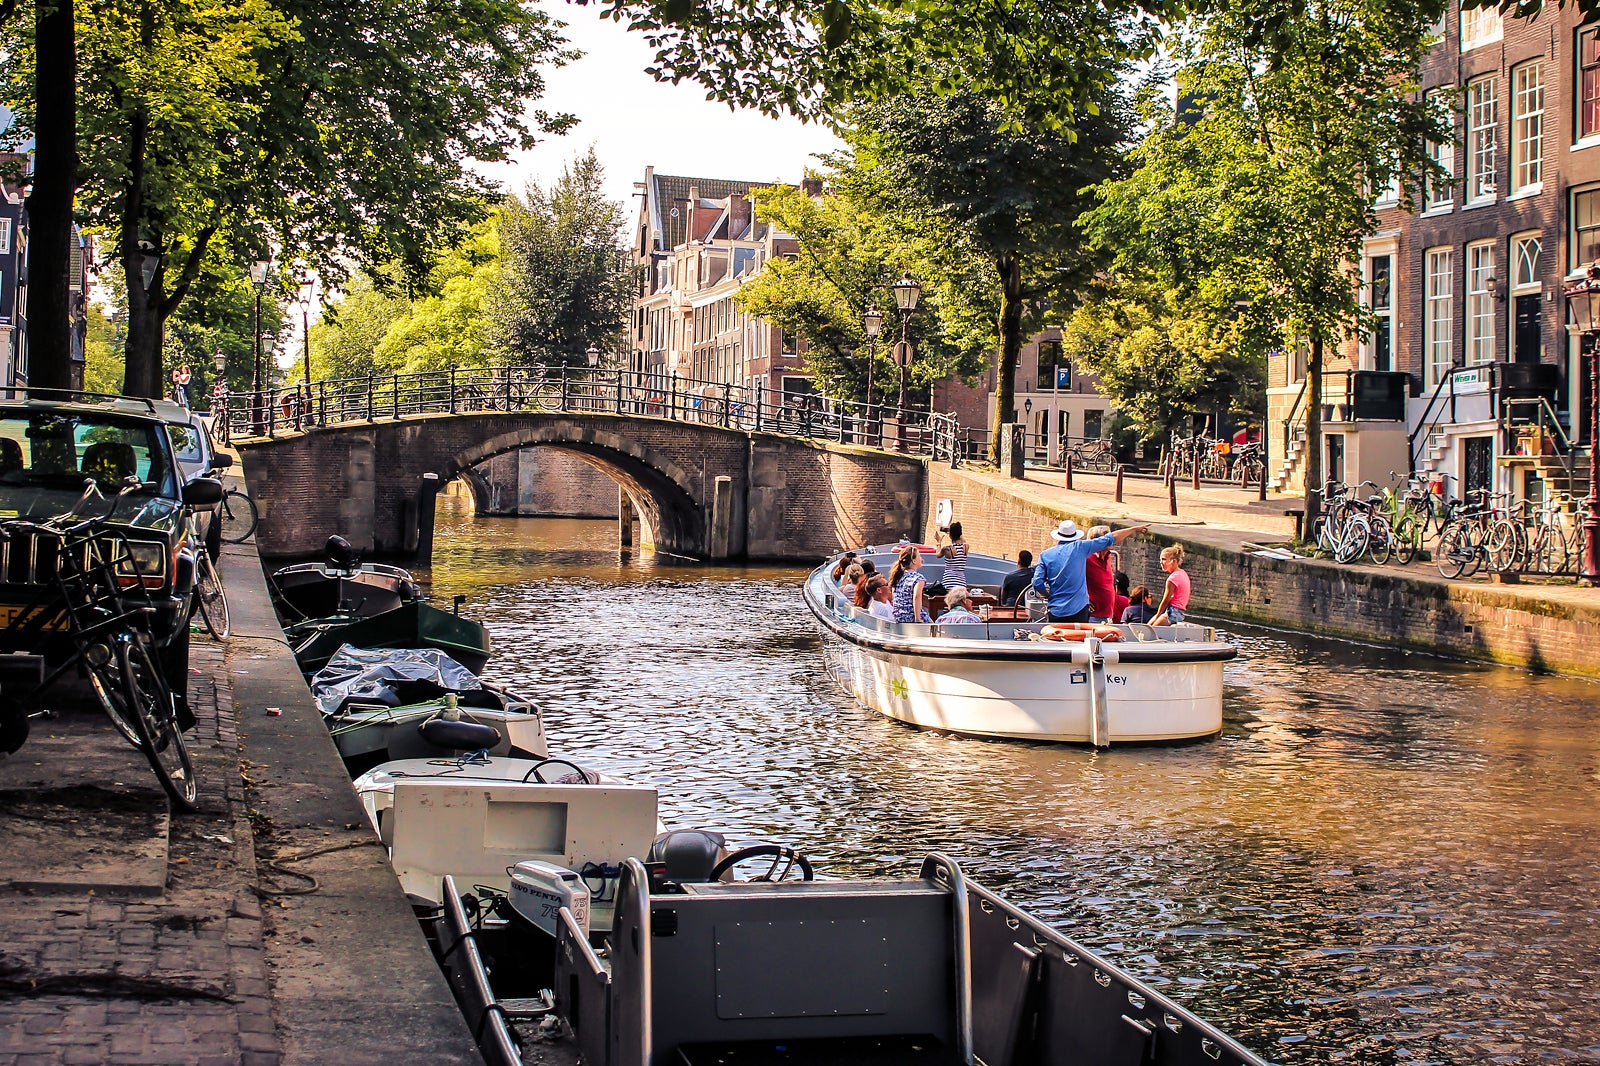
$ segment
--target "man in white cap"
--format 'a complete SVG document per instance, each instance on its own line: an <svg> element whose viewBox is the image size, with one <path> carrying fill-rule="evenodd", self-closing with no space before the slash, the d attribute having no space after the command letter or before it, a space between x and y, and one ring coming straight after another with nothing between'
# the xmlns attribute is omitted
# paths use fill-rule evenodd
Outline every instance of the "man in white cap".
<svg viewBox="0 0 1600 1066"><path fill-rule="evenodd" d="M1131 526L1094 538L1086 538L1073 520L1063 520L1050 534L1057 544L1042 553L1034 571L1032 587L1049 598L1049 622L1080 622L1089 620L1090 604L1085 573L1088 557L1095 553L1111 547L1132 535L1147 529L1146 525Z"/></svg>

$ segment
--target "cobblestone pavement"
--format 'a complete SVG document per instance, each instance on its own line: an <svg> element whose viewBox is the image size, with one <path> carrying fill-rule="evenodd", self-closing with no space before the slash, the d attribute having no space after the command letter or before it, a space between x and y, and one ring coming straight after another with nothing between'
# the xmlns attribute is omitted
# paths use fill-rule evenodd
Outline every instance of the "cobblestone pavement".
<svg viewBox="0 0 1600 1066"><path fill-rule="evenodd" d="M71 1066L75 1064L197 1064L274 1066L281 1061L263 952L262 915L255 890L256 864L240 769L238 722L222 648L197 634L191 652L190 698L199 723L188 738L198 771L200 811L166 819L164 798L144 758L117 736L85 687L60 688L58 720L38 723L26 747L0 764L0 815L7 823L9 859L0 860L0 895L0 1066ZM27 888L21 874L48 864L53 846L59 866L48 884Z"/></svg>

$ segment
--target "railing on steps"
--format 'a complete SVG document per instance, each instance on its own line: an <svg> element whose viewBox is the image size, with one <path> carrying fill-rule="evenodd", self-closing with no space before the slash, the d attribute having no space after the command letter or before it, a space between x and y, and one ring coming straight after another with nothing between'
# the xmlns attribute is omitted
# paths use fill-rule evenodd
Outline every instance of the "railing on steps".
<svg viewBox="0 0 1600 1066"><path fill-rule="evenodd" d="M953 415L932 415L926 410L908 410L903 421L896 406L790 394L668 374L558 365L532 366L451 367L435 372L330 379L228 396L226 426L229 436L266 436L344 423L395 420L424 415L488 412L536 412L641 416L897 450L903 440L905 452L945 457L964 450L962 430Z"/></svg>
<svg viewBox="0 0 1600 1066"><path fill-rule="evenodd" d="M1452 366L1440 379L1415 429L1407 435L1409 474L1416 474L1418 454L1415 441L1420 437L1425 441L1424 446L1443 420L1444 407L1440 407L1440 415L1430 423L1429 419L1434 412L1435 407L1448 390L1450 421L1455 420L1455 401L1454 380L1456 367Z"/></svg>
<svg viewBox="0 0 1600 1066"><path fill-rule="evenodd" d="M1556 412L1544 396L1530 398L1508 397L1502 401L1506 416L1506 428L1511 431L1513 424L1537 428L1540 442L1548 433L1555 442L1555 455L1565 476L1567 496L1577 498L1576 481L1578 476L1577 447L1567 434ZM1549 480L1544 471L1547 466L1541 444L1540 451L1532 456L1542 479ZM1520 411L1532 408L1533 414L1518 421L1513 416Z"/></svg>

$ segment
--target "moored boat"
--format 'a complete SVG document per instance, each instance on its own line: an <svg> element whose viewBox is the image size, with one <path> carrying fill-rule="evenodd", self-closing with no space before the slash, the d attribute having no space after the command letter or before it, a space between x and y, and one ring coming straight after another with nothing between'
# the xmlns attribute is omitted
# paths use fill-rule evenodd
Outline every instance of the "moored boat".
<svg viewBox="0 0 1600 1066"><path fill-rule="evenodd" d="M322 669L343 646L371 649L399 649L432 648L442 651L475 673L483 669L491 654L490 638L482 624L452 612L443 611L421 602L410 602L378 615L367 617L331 617L314 619L285 627L285 633L302 671L310 675Z"/></svg>
<svg viewBox="0 0 1600 1066"><path fill-rule="evenodd" d="M1139 625L1101 626L1057 633L1074 639L1046 640L1053 627L999 610L986 622L944 625L888 623L842 601L830 576L837 559L831 559L808 575L802 595L822 631L828 671L846 691L871 709L907 724L972 736L1105 745L1186 740L1216 735L1222 724L1223 664L1238 651L1211 628L1192 624L1155 627ZM968 554L965 575L969 588L996 593L1016 564L996 557ZM858 551L887 575L894 563L893 551ZM923 572L932 583L942 578L943 563L926 547Z"/></svg>
<svg viewBox="0 0 1600 1066"><path fill-rule="evenodd" d="M403 569L385 564L363 562L348 541L336 535L328 538L322 561L294 564L280 568L271 574L270 589L287 623L337 616L350 617L369 617L387 612L418 599L421 592L411 574Z"/></svg>

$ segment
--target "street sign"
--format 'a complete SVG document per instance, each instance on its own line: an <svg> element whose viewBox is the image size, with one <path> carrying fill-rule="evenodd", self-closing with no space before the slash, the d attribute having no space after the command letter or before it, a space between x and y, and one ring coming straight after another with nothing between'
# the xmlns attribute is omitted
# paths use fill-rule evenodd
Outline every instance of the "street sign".
<svg viewBox="0 0 1600 1066"><path fill-rule="evenodd" d="M1056 367L1055 376L1055 388L1058 390L1070 390L1072 386L1072 369L1071 365L1065 365Z"/></svg>

